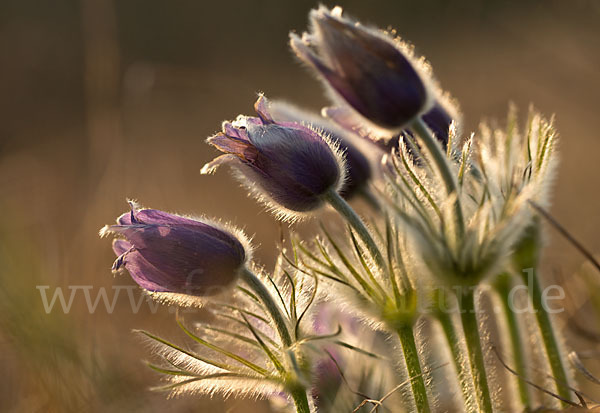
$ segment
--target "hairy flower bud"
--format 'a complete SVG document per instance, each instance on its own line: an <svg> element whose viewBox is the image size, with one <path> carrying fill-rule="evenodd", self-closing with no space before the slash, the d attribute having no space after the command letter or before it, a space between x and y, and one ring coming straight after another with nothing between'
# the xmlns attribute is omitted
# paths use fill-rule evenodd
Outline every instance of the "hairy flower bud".
<svg viewBox="0 0 600 413"><path fill-rule="evenodd" d="M448 143L450 127L453 121L451 114L440 104L436 102L432 108L422 116L423 122L429 127L443 147L446 148Z"/></svg>
<svg viewBox="0 0 600 413"><path fill-rule="evenodd" d="M369 160L359 147L357 140L361 140L356 135L347 131L340 127L330 120L318 115L309 112L283 102L276 101L271 103L270 107L272 116L279 121L285 121L309 124L328 137L330 141L336 145L343 154L345 159L346 173L346 178L339 193L346 199L351 199L365 188L368 184L372 176L371 166Z"/></svg>
<svg viewBox="0 0 600 413"><path fill-rule="evenodd" d="M308 212L323 205L323 196L332 189L337 190L343 181L344 164L338 149L326 136L311 128L295 122L281 122L274 120L269 110L266 98L260 96L255 105L258 117L239 116L235 122L224 122L222 132L208 138L207 142L226 154L215 159L202 168L202 173L209 173L215 170L217 166L225 162L233 161L248 185L263 201L279 212L279 216L293 216L297 213Z"/></svg>
<svg viewBox="0 0 600 413"><path fill-rule="evenodd" d="M137 210L131 203L131 211L120 216L117 220L117 224L104 227L101 231L101 235L112 233L122 236L126 239L116 239L113 244L113 249L118 256L113 266L114 271L125 268L137 284L150 292L162 292L179 293L197 296L214 295L233 283L248 258L249 249L244 246L247 242L242 234L234 234L221 226L211 222L187 218L152 209Z"/></svg>
<svg viewBox="0 0 600 413"><path fill-rule="evenodd" d="M337 7L331 10L323 6L310 12L311 32L303 34L302 38L292 33L290 45L298 57L315 69L332 91L356 111L373 123L383 128L396 131L429 109L431 101L425 70L420 63L412 58L410 49L402 43L379 30L369 28L341 16L341 8Z"/></svg>
<svg viewBox="0 0 600 413"><path fill-rule="evenodd" d="M351 131L364 138L374 143L386 152L390 152L394 148L398 148L399 137L405 134L412 136L412 132L407 129L403 130L398 134L391 136L382 136L379 132L368 127L346 107L327 107L322 110L323 115L333 121L342 128ZM449 136L449 130L452 123L458 121L460 117L458 110L448 104L445 105L436 101L431 109L422 115L422 119L445 149L447 147Z"/></svg>

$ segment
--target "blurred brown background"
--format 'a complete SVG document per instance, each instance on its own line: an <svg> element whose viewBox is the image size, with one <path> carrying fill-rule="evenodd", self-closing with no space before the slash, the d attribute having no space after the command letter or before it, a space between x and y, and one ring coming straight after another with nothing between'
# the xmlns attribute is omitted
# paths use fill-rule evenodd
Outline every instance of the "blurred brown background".
<svg viewBox="0 0 600 413"><path fill-rule="evenodd" d="M317 109L327 103L317 82L296 63L287 49L288 30L304 30L312 1L88 0L4 0L0 1L0 351L0 411L150 411L212 411L251 412L248 402L187 399L166 402L165 395L147 391L160 378L140 363L150 352L130 331L140 327L177 338L173 330L173 316L163 307L153 316L144 304L140 313L133 315L127 300L119 300L112 315L102 308L89 315L82 295L77 295L68 315L57 306L49 316L44 312L37 285L66 288L70 285L92 285L94 299L99 288L133 283L127 277L112 278L109 268L114 258L108 241L99 239L96 231L126 209L125 198L137 198L143 205L174 212L201 213L221 217L246 227L261 247L257 256L268 266L279 226L223 170L214 177L199 176L199 168L216 154L203 141L219 128L222 120L251 112L256 91ZM441 83L461 102L469 131L475 128L481 116L504 118L509 100L516 102L524 114L530 101L547 114L556 113L561 139L562 160L553 209L553 214L593 251L600 251L599 179L600 169L600 0L489 1L407 0L367 1L339 1L349 14L382 27L392 26L430 60ZM546 266L568 275L577 270L583 259L553 231Z"/></svg>

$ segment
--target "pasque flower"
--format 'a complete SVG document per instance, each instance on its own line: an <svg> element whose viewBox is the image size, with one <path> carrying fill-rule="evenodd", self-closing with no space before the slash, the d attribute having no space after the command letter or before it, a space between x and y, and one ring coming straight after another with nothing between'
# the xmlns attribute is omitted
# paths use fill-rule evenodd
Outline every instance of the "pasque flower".
<svg viewBox="0 0 600 413"><path fill-rule="evenodd" d="M219 164L232 161L238 167L244 181L255 193L258 197L278 212L280 216L294 217L299 213L308 212L323 205L323 196L332 189L338 189L343 181L345 170L341 154L335 144L324 134L300 123L275 121L270 113L266 98L260 96L254 105L259 117L240 116L233 122L223 122L223 131L209 138L207 142L226 154L217 158L202 168L202 173L211 173Z"/></svg>
<svg viewBox="0 0 600 413"><path fill-rule="evenodd" d="M515 108L510 109L506 130L482 124L478 133L462 139L458 106L436 83L425 60L415 58L412 49L391 34L342 17L341 8L320 7L310 13L310 32L290 39L295 53L317 73L333 97L333 108L325 108L319 116L280 102L269 102L261 95L255 105L257 116L240 116L207 141L224 154L203 166L202 173L211 172L222 163L230 163L249 190L283 218L295 219L328 203L347 224L321 225L321 234L310 244L293 235L279 243L280 254L271 272L252 261L250 243L240 231L202 218L194 219L134 206L99 233L114 235L115 271L127 270L135 281L157 299L177 305L207 304L199 317L177 312L177 322L190 344L179 345L146 331L139 332L152 343L161 363L148 366L163 375L171 395L187 394L266 398L279 410L320 413L371 410L430 412L434 410L495 412L536 410L542 398L528 389L528 359L539 361L540 373L555 379L556 391L537 388L562 400L565 408L575 398L560 334L554 330L537 272L518 275L522 268L537 268L541 243L538 213L548 206L549 191L557 161L557 136L552 123L531 110L526 127L519 130ZM487 366L486 351L490 344L488 330L496 337L509 337L511 342L498 342L498 355L511 357L519 392ZM528 286L528 295L539 329L519 328L533 320L534 315L520 316L513 311L513 286ZM483 286L492 286L494 294L504 309L499 314L477 300ZM357 193L373 206L366 221L346 200ZM362 151L370 142L380 147L380 170L374 170ZM544 354L532 354L529 348L544 345ZM505 398L493 397L501 390Z"/></svg>
<svg viewBox="0 0 600 413"><path fill-rule="evenodd" d="M192 219L152 209L136 209L135 205L131 203L131 211L119 216L116 225L105 226L101 231L101 235L111 233L123 236L125 239L116 239L113 244L113 249L118 256L113 266L114 272L125 268L137 284L151 292L179 293L197 296L214 295L233 283L247 260L250 252L245 237L240 233L236 234L220 225L209 221Z"/></svg>
<svg viewBox="0 0 600 413"><path fill-rule="evenodd" d="M377 145L386 152L390 152L394 148L398 148L399 137L403 134L410 134L412 137L412 132L407 129L402 130L399 134L395 134L391 137L382 135L379 130L374 130L367 125L347 107L341 106L323 108L322 112L323 116L327 117L343 128L353 132ZM446 102L442 103L436 99L431 109L422 115L422 119L445 149L447 146L449 138L449 131L453 122L459 122L460 118L459 111L452 102Z"/></svg>
<svg viewBox="0 0 600 413"><path fill-rule="evenodd" d="M310 12L311 32L303 34L302 38L291 33L291 46L297 56L311 67L325 80L325 84L333 91L334 96L339 97L352 108L374 124L387 129L398 130L429 109L431 100L426 70L421 63L412 58L410 48L382 31L369 28L342 16L340 7L330 10L323 6Z"/></svg>
<svg viewBox="0 0 600 413"><path fill-rule="evenodd" d="M372 176L372 172L370 163L366 156L361 150L357 142L360 138L322 116L317 115L283 102L275 101L270 103L271 114L276 120L309 124L312 127L317 129L321 134L325 134L331 142L335 144L343 154L345 159L346 173L346 178L339 193L346 199L350 199L365 189L369 182Z"/></svg>

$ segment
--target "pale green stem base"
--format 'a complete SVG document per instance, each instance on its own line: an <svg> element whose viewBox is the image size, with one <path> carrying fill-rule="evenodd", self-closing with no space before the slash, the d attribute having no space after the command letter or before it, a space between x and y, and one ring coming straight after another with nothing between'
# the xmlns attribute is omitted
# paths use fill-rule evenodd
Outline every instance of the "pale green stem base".
<svg viewBox="0 0 600 413"><path fill-rule="evenodd" d="M306 391L302 388L296 388L298 389L291 390L290 393L293 399L294 403L296 407L296 413L310 413L310 409L307 397Z"/></svg>
<svg viewBox="0 0 600 413"><path fill-rule="evenodd" d="M466 401L471 397L472 389L470 383L471 375L467 365L463 361L463 353L461 345L461 338L456 330L451 314L449 310L441 309L434 314L441 326L449 346L463 395L463 399Z"/></svg>
<svg viewBox="0 0 600 413"><path fill-rule="evenodd" d="M523 281L528 288L533 307L536 313L536 316L552 372L553 377L556 381L558 395L567 400L571 400L571 392L569 388L569 381L563 361L558 343L550 317L543 304L542 291L538 278L534 273L522 272Z"/></svg>
<svg viewBox="0 0 600 413"><path fill-rule="evenodd" d="M262 301L274 322L284 345L287 347L291 346L292 340L284 318L268 290L258 277L248 269L244 267L242 271L242 278L245 282L259 298Z"/></svg>
<svg viewBox="0 0 600 413"><path fill-rule="evenodd" d="M525 361L523 356L524 348L521 333L516 315L511 306L510 292L512 286L510 274L501 274L494 284L495 289L500 299L509 331L509 337L513 355L514 369L520 377L516 378L518 386L520 399L525 409L529 411L530 405L529 389L526 380L528 376Z"/></svg>
<svg viewBox="0 0 600 413"><path fill-rule="evenodd" d="M292 346L292 340L284 318L268 290L258 277L248 269L244 267L241 274L243 280L259 298L262 301L274 322L283 344L287 347ZM309 405L305 389L301 387L298 387L288 390L295 403L297 413L310 413Z"/></svg>
<svg viewBox="0 0 600 413"><path fill-rule="evenodd" d="M398 334L401 344L405 362L411 382L412 391L415 401L417 412L422 413L430 412L430 410L427 393L421 368L412 328L409 324L405 326L398 328Z"/></svg>
<svg viewBox="0 0 600 413"><path fill-rule="evenodd" d="M469 291L464 293L459 301L462 323L468 351L469 363L473 379L475 386L476 396L480 412L489 413L493 412L492 404L485 366L483 353L481 345L479 329L475 306L475 293L474 289L469 289Z"/></svg>

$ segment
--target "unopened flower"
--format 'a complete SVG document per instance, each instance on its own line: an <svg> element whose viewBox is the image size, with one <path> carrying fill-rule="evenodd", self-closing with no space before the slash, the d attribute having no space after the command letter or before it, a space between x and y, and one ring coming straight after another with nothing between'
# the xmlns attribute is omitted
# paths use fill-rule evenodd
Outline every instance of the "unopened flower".
<svg viewBox="0 0 600 413"><path fill-rule="evenodd" d="M323 116L327 117L343 128L353 132L362 137L374 143L386 152L391 152L392 149L397 149L400 136L407 134L412 136L412 132L408 129L402 130L399 134L395 134L391 136L383 134L378 130L374 130L366 124L347 107L339 106L341 107L329 107L323 108L322 112ZM454 123L457 124L460 120L460 114L454 103L448 97L444 96L444 99L435 101L431 109L422 115L422 119L445 149L448 143L450 126Z"/></svg>
<svg viewBox="0 0 600 413"><path fill-rule="evenodd" d="M340 97L352 108L374 124L386 129L397 131L428 110L432 103L427 70L422 63L413 58L409 47L380 30L368 28L341 15L341 8L337 7L331 10L323 6L310 12L311 32L303 34L302 38L291 33L291 46L298 57L308 64L325 80L325 84L334 92L334 96Z"/></svg>
<svg viewBox="0 0 600 413"><path fill-rule="evenodd" d="M372 172L370 163L368 159L358 146L352 134L338 126L328 119L311 113L288 104L281 102L272 102L270 106L272 115L276 120L301 123L307 124L316 129L321 133L326 135L339 149L343 154L345 159L346 173L346 178L340 192L344 198L350 199L363 190L368 184L372 176Z"/></svg>
<svg viewBox="0 0 600 413"><path fill-rule="evenodd" d="M455 120L446 108L438 102L436 102L433 107L422 116L422 118L425 123L434 134L435 136L445 149L447 147L449 136L449 131L453 121Z"/></svg>
<svg viewBox="0 0 600 413"><path fill-rule="evenodd" d="M223 131L209 138L207 142L226 154L215 159L202 168L202 173L211 173L219 164L232 161L238 167L243 179L259 198L275 210L282 217L294 217L301 213L315 210L323 204L323 196L332 190L337 190L343 182L344 166L342 157L336 145L329 140L327 136L307 126L293 122L281 122L274 120L269 110L266 98L260 96L255 105L258 117L239 116L234 122L224 122Z"/></svg>
<svg viewBox="0 0 600 413"><path fill-rule="evenodd" d="M101 235L112 233L122 236L126 239L116 239L113 244L113 249L118 256L113 266L114 272L124 268L128 271L134 281L147 291L185 294L193 296L215 295L234 282L248 258L250 252L245 237L240 233L234 234L220 225L206 220L196 220L152 209L137 210L131 203L131 211L120 216L117 220L117 224L104 227L101 231Z"/></svg>

